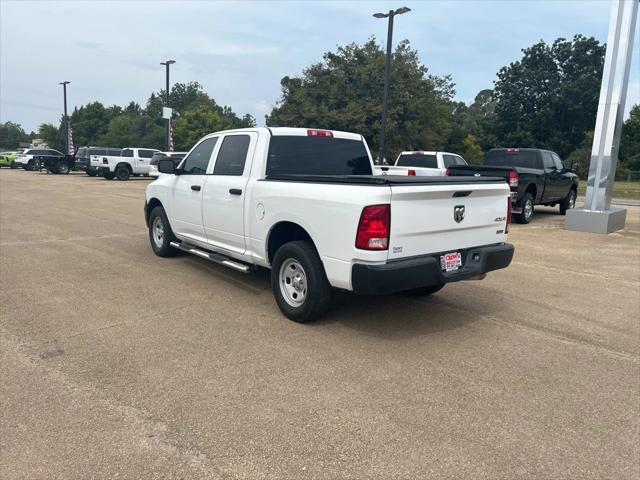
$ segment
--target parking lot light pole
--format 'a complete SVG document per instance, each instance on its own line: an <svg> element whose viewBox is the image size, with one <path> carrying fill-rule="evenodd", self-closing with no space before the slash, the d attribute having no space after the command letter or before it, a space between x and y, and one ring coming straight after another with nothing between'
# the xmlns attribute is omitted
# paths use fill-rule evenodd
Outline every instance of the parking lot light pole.
<svg viewBox="0 0 640 480"><path fill-rule="evenodd" d="M177 62L174 60L168 60L159 64L166 66L166 81L165 102L165 106L169 108L169 100L170 78L170 65ZM170 123L171 119L167 117L166 122L166 151L170 151Z"/></svg>
<svg viewBox="0 0 640 480"><path fill-rule="evenodd" d="M383 106L380 137L380 146L379 161L381 164L384 160L385 148L385 135L387 119L388 102L388 98L390 79L391 57L391 51L393 31L393 22L394 16L409 12L411 9L407 7L401 7L401 8L384 13L376 13L372 16L376 18L388 18L388 25L387 40L385 64L383 102Z"/></svg>
<svg viewBox="0 0 640 480"><path fill-rule="evenodd" d="M71 82L67 81L63 81L58 84L63 85L64 105L64 118L66 133L66 154L69 155L69 121L67 111L67 85Z"/></svg>

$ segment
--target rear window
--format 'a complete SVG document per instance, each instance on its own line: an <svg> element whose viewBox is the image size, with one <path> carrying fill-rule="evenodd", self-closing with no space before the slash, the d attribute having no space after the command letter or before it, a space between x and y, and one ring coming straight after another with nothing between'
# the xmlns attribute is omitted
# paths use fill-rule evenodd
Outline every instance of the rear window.
<svg viewBox="0 0 640 480"><path fill-rule="evenodd" d="M295 174L304 175L372 175L372 170L368 154L363 141L325 137L293 136L272 136L270 143L266 171L267 175Z"/></svg>
<svg viewBox="0 0 640 480"><path fill-rule="evenodd" d="M396 163L397 166L417 167L422 168L437 168L437 159L436 155L414 154L401 154Z"/></svg>
<svg viewBox="0 0 640 480"><path fill-rule="evenodd" d="M150 163L152 165L158 165L160 159L166 158L168 156L167 155L161 152L155 152L153 156Z"/></svg>
<svg viewBox="0 0 640 480"><path fill-rule="evenodd" d="M542 168L541 159L538 151L519 151L509 152L501 150L487 152L489 153L485 156L484 165L493 166L514 166L526 168Z"/></svg>

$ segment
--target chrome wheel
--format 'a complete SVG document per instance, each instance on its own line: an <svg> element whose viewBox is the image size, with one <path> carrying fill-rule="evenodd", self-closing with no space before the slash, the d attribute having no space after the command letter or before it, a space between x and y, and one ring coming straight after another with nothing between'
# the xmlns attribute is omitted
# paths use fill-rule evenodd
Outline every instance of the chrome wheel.
<svg viewBox="0 0 640 480"><path fill-rule="evenodd" d="M155 244L158 248L162 248L164 239L164 225L161 216L156 216L154 220L152 225L152 229L153 239Z"/></svg>
<svg viewBox="0 0 640 480"><path fill-rule="evenodd" d="M531 200L527 200L524 206L523 211L524 216L527 220L532 216L533 210L533 204Z"/></svg>
<svg viewBox="0 0 640 480"><path fill-rule="evenodd" d="M61 163L58 167L58 173L63 174L65 174L69 172L69 168L68 164L64 163Z"/></svg>
<svg viewBox="0 0 640 480"><path fill-rule="evenodd" d="M576 198L576 196L574 192L571 192L568 204L568 208L571 209L575 208Z"/></svg>
<svg viewBox="0 0 640 480"><path fill-rule="evenodd" d="M289 258L282 263L279 274L279 279L280 289L283 297L288 304L293 307L300 307L305 301L307 293L307 280L305 271L299 261L291 258Z"/></svg>

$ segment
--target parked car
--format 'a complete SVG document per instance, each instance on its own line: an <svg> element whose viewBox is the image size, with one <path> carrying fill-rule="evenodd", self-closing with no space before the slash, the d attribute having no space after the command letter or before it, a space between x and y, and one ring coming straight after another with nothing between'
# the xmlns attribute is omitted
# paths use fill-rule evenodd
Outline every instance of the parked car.
<svg viewBox="0 0 640 480"><path fill-rule="evenodd" d="M373 165L366 141L360 134L335 131L297 128L250 128L213 133L200 140L177 168L171 159L159 160L158 171L165 174L146 187L145 214L151 247L158 256L166 257L182 250L247 274L257 266L271 268L271 282L276 302L285 316L299 322L309 321L322 315L329 308L333 287L365 294L383 294L406 291L418 295L434 294L449 282L482 277L486 272L508 267L515 248L506 242L509 223L509 188L502 179L479 177L421 177L373 175Z"/></svg>
<svg viewBox="0 0 640 480"><path fill-rule="evenodd" d="M183 158L186 156L187 152L155 152L151 160L150 165L149 176L153 177L157 177L160 175L157 168L158 163L160 159L164 159L168 158L172 159L176 167L177 168Z"/></svg>
<svg viewBox="0 0 640 480"><path fill-rule="evenodd" d="M56 154L49 153L42 155L34 155L33 160L38 163L38 169L46 168L50 173L59 174L67 174L75 168L75 157L72 155L66 155L60 152L54 151Z"/></svg>
<svg viewBox="0 0 640 480"><path fill-rule="evenodd" d="M6 151L4 152L0 152L0 167L4 166L12 168L16 168L15 161L17 155L17 151Z"/></svg>
<svg viewBox="0 0 640 480"><path fill-rule="evenodd" d="M149 176L150 162L154 154L161 151L155 149L137 148L124 148L118 156L92 156L90 160L90 165L97 167L100 174L106 179L111 180L115 178L119 180L128 180L131 175L139 176L140 175Z"/></svg>
<svg viewBox="0 0 640 480"><path fill-rule="evenodd" d="M519 223L529 223L534 213L534 205L559 206L562 216L568 210L574 208L579 184L579 179L575 172L576 167L566 168L558 155L554 152L540 149L524 148L500 148L490 150L486 155L482 166L453 166L448 169L448 174L452 176L484 175L503 178L507 180L511 190L511 196L513 204L512 212Z"/></svg>
<svg viewBox="0 0 640 480"><path fill-rule="evenodd" d="M40 161L35 159L34 157L53 156L64 155L60 152L52 149L43 149L31 148L23 151L23 152L16 155L15 163L16 167L20 167L26 170L34 171L40 169Z"/></svg>
<svg viewBox="0 0 640 480"><path fill-rule="evenodd" d="M122 149L118 148L98 147L87 146L78 148L77 153L76 151L75 169L84 171L90 176L94 176L98 175L98 167L91 165L90 158L92 156L119 156Z"/></svg>
<svg viewBox="0 0 640 480"><path fill-rule="evenodd" d="M393 166L374 166L374 174L391 175L430 176L444 176L447 168L454 165L467 165L466 161L459 155L447 152L425 151L405 151L400 153Z"/></svg>

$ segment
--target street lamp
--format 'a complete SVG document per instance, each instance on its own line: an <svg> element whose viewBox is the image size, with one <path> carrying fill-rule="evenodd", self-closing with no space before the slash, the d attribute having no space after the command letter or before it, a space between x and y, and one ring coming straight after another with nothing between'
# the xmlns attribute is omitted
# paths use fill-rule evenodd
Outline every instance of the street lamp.
<svg viewBox="0 0 640 480"><path fill-rule="evenodd" d="M67 85L71 83L68 81L59 82L59 84L63 85L64 103L64 119L66 131L66 154L69 155L69 122L67 112Z"/></svg>
<svg viewBox="0 0 640 480"><path fill-rule="evenodd" d="M159 64L166 66L166 81L165 102L165 106L169 108L169 87L170 89L169 80L169 73L170 65L177 62L174 60L168 60ZM166 122L166 151L170 151L170 118L167 118L165 124Z"/></svg>
<svg viewBox="0 0 640 480"><path fill-rule="evenodd" d="M383 107L381 128L380 137L380 162L384 162L385 146L385 134L387 118L388 100L388 95L390 80L391 54L391 50L393 30L393 22L394 16L409 12L411 9L407 7L402 7L395 10L391 10L386 13L376 13L372 15L377 19L388 18L388 22L387 45L385 63L384 89L383 98Z"/></svg>

